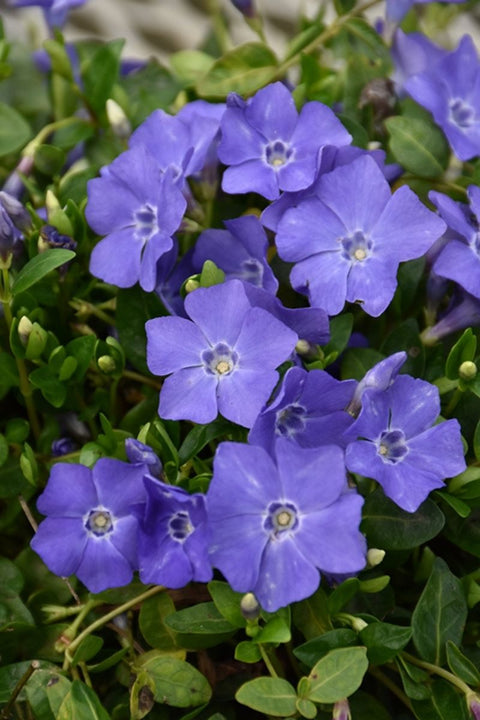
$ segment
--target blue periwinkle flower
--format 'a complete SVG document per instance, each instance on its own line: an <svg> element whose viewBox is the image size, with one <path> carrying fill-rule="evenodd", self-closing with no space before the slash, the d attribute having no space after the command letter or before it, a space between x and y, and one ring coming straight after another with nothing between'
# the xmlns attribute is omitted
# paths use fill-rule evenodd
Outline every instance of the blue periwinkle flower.
<svg viewBox="0 0 480 720"><path fill-rule="evenodd" d="M221 125L222 136L218 150L219 159L228 166L223 176L222 187L228 193L256 192L271 200L278 198L281 190L295 191L307 188L313 181L316 175L320 148L325 145L341 146L350 144L351 137L329 107L319 102L313 101L305 104L299 115L290 92L282 83L276 82L260 90L247 102L232 92L227 99L227 108L222 118Z"/></svg>
<svg viewBox="0 0 480 720"><path fill-rule="evenodd" d="M385 310L392 300L397 285L396 274L400 262L420 257L446 229L444 222L425 207L409 187L404 185L391 195L390 187L379 167L370 157L364 156L321 176L317 188L317 196L307 199L285 212L278 226L276 243L279 254L286 261L295 263L290 276L292 287L308 295L311 305L322 308L330 315L338 314L343 308L346 301L359 303L367 314L377 317Z"/></svg>
<svg viewBox="0 0 480 720"><path fill-rule="evenodd" d="M158 478L162 471L162 463L157 455L151 447L133 438L127 438L125 441L125 452L130 463L135 464L143 464L147 467L150 474Z"/></svg>
<svg viewBox="0 0 480 720"><path fill-rule="evenodd" d="M211 565L220 569L234 590L241 592L253 592L264 609L271 612L312 595L320 584L320 572L331 574L357 573L365 566L366 541L359 530L363 498L347 486L342 448L332 445L311 449L301 448L284 438L278 438L274 459L261 447L229 442L220 444L215 455L213 477L207 495L207 501L212 538L210 552Z"/></svg>
<svg viewBox="0 0 480 720"><path fill-rule="evenodd" d="M79 464L60 463L54 464L47 486L38 499L37 506L40 512L47 516L40 524L31 545L52 572L61 576L77 575L90 591L96 593L111 587L118 587L129 583L138 564L137 559L137 532L145 501L144 477L145 465L133 465L109 458L100 458L92 470Z"/></svg>
<svg viewBox="0 0 480 720"><path fill-rule="evenodd" d="M388 20L400 22L413 5L418 4L427 4L433 1L431 0L386 0L386 15ZM460 3L466 0L437 0L440 2L445 2Z"/></svg>
<svg viewBox="0 0 480 720"><path fill-rule="evenodd" d="M146 510L139 537L139 570L141 580L145 583L154 583L173 588L179 588L191 581L208 582L212 576L212 570L208 555L209 530L204 495L197 493L191 495L181 488L169 486L147 475L144 480L147 496Z"/></svg>
<svg viewBox="0 0 480 720"><path fill-rule="evenodd" d="M16 7L37 6L43 9L44 14L47 24L51 27L59 27L63 26L67 18L70 9L84 4L87 0L15 0L14 4Z"/></svg>
<svg viewBox="0 0 480 720"><path fill-rule="evenodd" d="M375 479L382 487L386 495L407 512L415 512L431 491L444 486L444 479L461 473L465 468L459 422L453 419L434 425L440 413L440 403L438 389L428 382L401 374L386 390L368 389L363 393L361 411L357 420L345 433L346 437L354 440L346 449L346 465L349 470Z"/></svg>
<svg viewBox="0 0 480 720"><path fill-rule="evenodd" d="M244 284L238 280L230 280L224 284L198 289L188 295L185 301L185 309L190 319L175 317L159 317L146 322L147 342L147 363L152 374L169 376L164 382L160 395L159 416L168 419L187 419L200 423L208 423L215 419L219 412L226 418L240 425L250 427L271 393L278 379L276 369L293 351L298 338L295 333L269 313L258 307L251 307L244 290Z"/></svg>

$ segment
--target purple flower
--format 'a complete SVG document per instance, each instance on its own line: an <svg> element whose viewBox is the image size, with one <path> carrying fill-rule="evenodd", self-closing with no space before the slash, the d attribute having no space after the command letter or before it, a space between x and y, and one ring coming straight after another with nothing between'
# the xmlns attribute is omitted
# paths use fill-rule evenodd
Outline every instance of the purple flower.
<svg viewBox="0 0 480 720"><path fill-rule="evenodd" d="M470 36L464 36L456 50L448 53L436 63L428 67L422 72L407 79L405 89L417 102L431 112L435 121L444 132L456 156L464 162L480 154L480 64L473 40Z"/></svg>
<svg viewBox="0 0 480 720"><path fill-rule="evenodd" d="M166 485L146 475L144 480L147 496L146 510L139 537L139 569L141 582L159 584L171 588L179 588L191 581L208 582L212 576L212 570L208 555L208 542L209 536L204 495L198 494L190 495L183 489Z"/></svg>
<svg viewBox="0 0 480 720"><path fill-rule="evenodd" d="M395 71L393 77L394 82L398 93L404 95L404 85L407 79L412 76L420 73L431 67L443 57L447 55L447 51L430 41L427 37L420 33L414 33L406 34L398 27L394 33L391 51L392 58L395 66Z"/></svg>
<svg viewBox="0 0 480 720"><path fill-rule="evenodd" d="M247 17L250 18L254 17L256 13L255 9L255 5L253 0L231 0L232 5L233 5L243 14Z"/></svg>
<svg viewBox="0 0 480 720"><path fill-rule="evenodd" d="M151 447L133 438L127 438L125 441L125 449L127 458L131 464L142 464L148 467L148 472L157 478L162 472L162 463L157 455Z"/></svg>
<svg viewBox="0 0 480 720"><path fill-rule="evenodd" d="M87 0L15 0L14 7L37 6L42 8L48 25L51 27L61 27L65 22L70 9L84 4Z"/></svg>
<svg viewBox="0 0 480 720"><path fill-rule="evenodd" d="M395 381L402 366L407 359L407 355L404 351L400 351L386 358L375 365L369 370L358 384L356 388L352 399L347 408L348 412L353 416L357 416L361 408L363 394L367 389L386 390Z"/></svg>
<svg viewBox="0 0 480 720"><path fill-rule="evenodd" d="M146 322L147 342L147 363L151 372L157 375L171 375L164 381L160 396L159 415L167 419L186 419L199 423L208 423L215 419L219 412L226 418L240 425L250 427L271 393L278 379L277 367L290 356L298 339L296 334L264 310L250 305L241 281L231 280L224 284L195 290L185 299L185 310L191 320L178 317L160 317Z"/></svg>
<svg viewBox="0 0 480 720"><path fill-rule="evenodd" d="M421 340L426 345L433 345L445 336L468 327L480 325L480 300L465 292L459 292L455 296L448 310L442 318L433 326L427 327L421 334Z"/></svg>
<svg viewBox="0 0 480 720"><path fill-rule="evenodd" d="M145 498L143 478L147 468L143 465L130 465L115 459L101 458L92 469L76 464L58 463L53 466L47 486L38 499L37 506L40 512L48 517L41 522L31 545L52 572L61 576L77 575L90 591L96 593L108 588L121 586L129 583L137 566L137 545L138 517L142 511Z"/></svg>
<svg viewBox="0 0 480 720"><path fill-rule="evenodd" d="M53 457L59 457L70 453L76 450L78 446L75 441L71 438L67 437L62 437L52 442L51 447L51 453Z"/></svg>
<svg viewBox="0 0 480 720"><path fill-rule="evenodd" d="M131 136L129 144L130 148L143 147L153 156L163 171L170 169L176 183L182 187L186 177L200 172L205 162L211 145L219 130L220 117L223 113L224 105L212 105L203 101L192 103L195 107L186 106L175 116L170 115L161 110L155 110L136 130Z"/></svg>
<svg viewBox="0 0 480 720"><path fill-rule="evenodd" d="M350 710L348 699L344 698L344 699L338 701L334 704L332 720L352 720L352 716Z"/></svg>
<svg viewBox="0 0 480 720"><path fill-rule="evenodd" d="M276 445L276 457L272 458L262 447L226 442L219 445L214 461L213 477L207 495L207 501L212 538L210 554L212 564L221 571L234 590L241 592L253 592L265 610L272 612L295 601L300 601L314 593L320 582L319 571L332 574L359 572L365 565L365 540L359 529L363 499L347 487L342 450L336 446L307 449L301 448L283 438L279 438Z"/></svg>
<svg viewBox="0 0 480 720"><path fill-rule="evenodd" d="M194 251L193 258L195 264L200 270L206 260L211 260L225 272L226 280L236 278L264 288L268 292L275 294L278 288L278 282L267 262L266 255L268 247L268 241L265 233L258 219L252 215L246 215L239 218L225 221L226 230L213 229L204 231L197 240Z"/></svg>
<svg viewBox="0 0 480 720"><path fill-rule="evenodd" d="M270 200L277 199L280 190L295 191L308 187L313 181L317 171L319 149L325 145L345 146L351 142L351 137L334 114L331 109L319 102L308 102L298 115L291 93L282 83L276 82L260 90L247 103L234 93L227 97L227 108L221 122L222 137L218 150L220 161L229 166L224 173L222 187L228 193L257 192Z"/></svg>
<svg viewBox="0 0 480 720"><path fill-rule="evenodd" d="M346 301L360 303L365 311L376 318L384 311L392 299L396 288L396 273L400 262L420 257L446 229L443 221L428 210L407 186L403 186L391 195L389 185L375 162L370 157L361 157L348 165L337 168L319 179L317 197L308 199L286 212L279 224L276 242L279 254L284 260L296 263L289 276L293 287L309 296L310 304L322 308L331 316L342 310Z"/></svg>
<svg viewBox="0 0 480 720"><path fill-rule="evenodd" d="M414 4L428 4L433 0L386 0L386 15L388 20L400 22ZM440 2L445 2L460 3L466 0L437 0Z"/></svg>
<svg viewBox="0 0 480 720"><path fill-rule="evenodd" d="M91 255L90 272L104 281L122 288L130 287L138 281L144 290L151 291L155 288L157 277L157 261L173 247L172 235L180 224L186 205L182 193L174 183L170 172L162 173L156 162L143 147L121 153L109 166L102 168L101 177L90 180L87 187L88 199L86 210L87 221L96 233L107 236L95 246Z"/></svg>
<svg viewBox="0 0 480 720"><path fill-rule="evenodd" d="M438 389L430 383L401 374L388 389L382 391L371 389L364 391L362 399L362 409L358 418L346 433L346 438L356 438L346 449L346 465L349 470L375 479L382 487L386 495L407 512L415 512L431 491L444 486L443 479L461 473L465 468L459 423L451 419L434 426L440 412L440 403Z"/></svg>
<svg viewBox="0 0 480 720"><path fill-rule="evenodd" d="M451 236L439 253L432 267L434 273L442 277L455 281L476 298L480 298L480 233L479 229L480 213L480 188L472 185L468 189L468 195L470 202L470 207L456 202L446 195L433 191L429 193L429 198L436 206L441 216L452 231Z"/></svg>
<svg viewBox="0 0 480 720"><path fill-rule="evenodd" d="M294 366L288 370L284 377L279 391L273 402L262 410L251 430L248 437L249 442L263 447L272 454L275 442L280 437L286 437L302 447L315 447L332 444L345 445L341 435L354 420L345 410L351 399L356 383L352 380L341 382L333 378L327 373L321 370L313 370L309 372Z"/></svg>

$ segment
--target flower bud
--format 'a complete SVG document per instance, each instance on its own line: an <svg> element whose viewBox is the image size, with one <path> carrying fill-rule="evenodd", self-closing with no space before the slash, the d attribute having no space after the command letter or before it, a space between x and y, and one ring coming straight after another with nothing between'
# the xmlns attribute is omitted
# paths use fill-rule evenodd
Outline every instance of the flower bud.
<svg viewBox="0 0 480 720"><path fill-rule="evenodd" d="M260 613L260 606L254 594L250 592L244 595L240 603L240 608L243 616L248 620L254 620L258 618Z"/></svg>
<svg viewBox="0 0 480 720"><path fill-rule="evenodd" d="M33 325L29 318L25 315L23 315L20 320L18 326L18 335L21 342L24 346L26 346L32 330Z"/></svg>
<svg viewBox="0 0 480 720"><path fill-rule="evenodd" d="M186 294L188 294L192 292L200 287L200 283L198 279L196 278L199 276L193 276L189 278L188 278L184 285L184 289Z"/></svg>
<svg viewBox="0 0 480 720"><path fill-rule="evenodd" d="M361 408L361 399L364 391L368 389L386 390L395 380L399 372L401 367L407 359L407 355L404 351L400 351L386 358L378 363L369 370L358 384L353 397L346 411L356 418Z"/></svg>
<svg viewBox="0 0 480 720"><path fill-rule="evenodd" d="M97 363L98 367L103 373L108 374L115 372L116 368L116 364L114 360L111 356L107 355L103 355L98 358Z"/></svg>
<svg viewBox="0 0 480 720"><path fill-rule="evenodd" d="M31 327L26 345L26 350L25 357L30 360L38 359L45 348L47 341L47 333L36 321Z"/></svg>
<svg viewBox="0 0 480 720"><path fill-rule="evenodd" d="M115 135L120 139L125 140L129 138L132 130L131 125L125 113L119 104L113 99L109 98L106 103L106 112L109 123Z"/></svg>
<svg viewBox="0 0 480 720"><path fill-rule="evenodd" d="M458 370L459 377L464 380L467 381L473 380L477 374L477 367L475 363L471 361L465 361L461 363L461 364Z"/></svg>
<svg viewBox="0 0 480 720"><path fill-rule="evenodd" d="M386 554L384 550L376 548L370 548L367 553L367 565L369 568L373 568L380 564L383 560Z"/></svg>
<svg viewBox="0 0 480 720"><path fill-rule="evenodd" d="M159 477L162 471L162 464L157 455L151 447L133 438L127 438L125 441L125 449L128 460L134 464L146 464L150 473L156 477Z"/></svg>
<svg viewBox="0 0 480 720"><path fill-rule="evenodd" d="M51 451L52 457L60 457L75 451L77 448L76 444L71 438L65 437L64 438L60 438L52 442L51 447Z"/></svg>
<svg viewBox="0 0 480 720"><path fill-rule="evenodd" d="M334 706L332 720L350 720L352 718L348 701L345 697L344 699L337 701Z"/></svg>
<svg viewBox="0 0 480 720"><path fill-rule="evenodd" d="M367 627L368 623L367 623L362 619L357 617L353 617L351 621L351 625L353 630L359 633L364 629Z"/></svg>
<svg viewBox="0 0 480 720"><path fill-rule="evenodd" d="M477 694L472 692L472 693L467 694L466 699L469 711L475 720L480 720L480 698Z"/></svg>
<svg viewBox="0 0 480 720"><path fill-rule="evenodd" d="M61 209L59 201L53 192L49 188L46 193L45 204L47 212L47 216L49 217L59 210Z"/></svg>
<svg viewBox="0 0 480 720"><path fill-rule="evenodd" d="M303 339L299 339L295 347L296 352L300 355L306 355L310 352L311 348L310 344L307 340Z"/></svg>
<svg viewBox="0 0 480 720"><path fill-rule="evenodd" d="M15 227L21 231L29 230L32 226L31 219L28 213L22 204L18 199L6 192L0 190L0 203L7 213Z"/></svg>
<svg viewBox="0 0 480 720"><path fill-rule="evenodd" d="M254 17L256 14L255 8L253 0L231 0L232 5L240 11L245 17L250 18Z"/></svg>

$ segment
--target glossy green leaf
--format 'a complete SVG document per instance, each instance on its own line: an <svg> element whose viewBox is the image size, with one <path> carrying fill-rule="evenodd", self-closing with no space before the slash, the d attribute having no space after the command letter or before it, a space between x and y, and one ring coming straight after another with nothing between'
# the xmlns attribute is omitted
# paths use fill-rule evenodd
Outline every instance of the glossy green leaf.
<svg viewBox="0 0 480 720"><path fill-rule="evenodd" d="M369 662L375 665L390 662L408 643L412 635L412 631L410 627L403 627L381 622L372 622L360 632L360 638L362 642L367 648L367 655Z"/></svg>
<svg viewBox="0 0 480 720"><path fill-rule="evenodd" d="M0 102L0 156L6 155L12 153L26 145L31 136L31 128L25 119L13 108L6 104Z"/></svg>
<svg viewBox="0 0 480 720"><path fill-rule="evenodd" d="M144 373L149 374L146 362L146 343L145 322L150 319L165 314L165 310L156 293L146 293L137 285L130 289L120 290L117 296L116 326L120 342L127 358L135 368Z"/></svg>
<svg viewBox="0 0 480 720"><path fill-rule="evenodd" d="M280 717L285 717L296 713L296 702L297 696L295 690L290 683L281 678L259 677L246 683L239 688L235 695L236 700L240 703L252 709L269 716Z"/></svg>
<svg viewBox="0 0 480 720"><path fill-rule="evenodd" d="M213 602L207 602L198 604L178 611L166 617L165 620L166 625L179 633L198 634L221 634L232 632L236 629L232 624L221 615Z"/></svg>
<svg viewBox="0 0 480 720"><path fill-rule="evenodd" d="M325 633L316 638L314 638L294 649L294 655L302 662L309 667L313 667L317 661L331 650L338 648L350 647L358 644L358 636L353 630L346 628L339 628Z"/></svg>
<svg viewBox="0 0 480 720"><path fill-rule="evenodd" d="M99 698L94 691L79 680L74 680L60 707L56 716L56 720L87 720L109 720L109 716L107 712L100 702Z"/></svg>
<svg viewBox="0 0 480 720"><path fill-rule="evenodd" d="M171 650L177 647L175 641L174 634L164 621L166 617L175 613L175 607L173 601L167 593L161 593L143 602L140 609L139 618L139 626L143 636L150 646L165 651Z"/></svg>
<svg viewBox="0 0 480 720"><path fill-rule="evenodd" d="M302 698L298 698L296 702L296 706L299 713L304 717L311 720L317 716L318 710L315 704L309 700Z"/></svg>
<svg viewBox="0 0 480 720"><path fill-rule="evenodd" d="M421 505L415 513L409 513L401 509L392 501L385 496L382 490L379 488L366 498L363 510L362 530L366 533L370 546L377 547L387 550L403 550L417 547L435 537L443 528L446 519L434 502L428 499Z"/></svg>
<svg viewBox="0 0 480 720"><path fill-rule="evenodd" d="M386 119L385 125L390 136L389 144L396 161L402 165L405 169L422 178L435 178L442 174L447 166L450 155L450 149L443 133L432 121L422 118L416 118L404 116L397 116Z"/></svg>
<svg viewBox="0 0 480 720"><path fill-rule="evenodd" d="M352 348L345 351L341 368L341 376L342 380L352 378L360 381L368 370L372 368L375 364L384 359L384 355L373 349L369 348Z"/></svg>
<svg viewBox="0 0 480 720"><path fill-rule="evenodd" d="M52 665L50 669L44 669L43 667L35 671L29 679L25 687L26 696L36 718L40 720L57 720L59 710L68 693L70 692L72 684L70 680L65 677Z"/></svg>
<svg viewBox="0 0 480 720"><path fill-rule="evenodd" d="M282 617L275 617L267 622L265 626L261 628L260 632L254 637L253 642L258 643L288 643L291 639L291 634L289 626Z"/></svg>
<svg viewBox="0 0 480 720"><path fill-rule="evenodd" d="M412 707L418 720L469 720L470 717L465 700L465 696L457 691L451 684L444 680L436 679L431 686L431 694L426 700L418 700L411 698Z"/></svg>
<svg viewBox="0 0 480 720"><path fill-rule="evenodd" d="M224 618L234 627L245 627L246 621L241 611L240 604L243 594L233 591L228 583L216 580L212 580L208 585L208 590L217 609Z"/></svg>
<svg viewBox="0 0 480 720"><path fill-rule="evenodd" d="M269 82L275 75L277 64L277 60L273 52L266 45L256 42L250 42L239 46L228 52L216 61L207 73L196 83L196 91L200 97L223 99L232 91L242 95L250 95Z"/></svg>
<svg viewBox="0 0 480 720"><path fill-rule="evenodd" d="M72 660L72 665L76 665L80 662L86 662L95 656L101 649L104 643L103 639L101 637L93 635L89 635L82 641L75 651Z"/></svg>
<svg viewBox="0 0 480 720"><path fill-rule="evenodd" d="M158 651L154 650L141 656L137 661L139 671L147 673L153 682L155 701L174 707L193 707L208 702L211 696L211 689L207 680L195 667L184 661L171 656L159 655Z"/></svg>
<svg viewBox="0 0 480 720"><path fill-rule="evenodd" d="M333 590L328 599L328 604L329 612L333 615L337 614L348 602L350 602L360 589L360 584L358 578L348 578Z"/></svg>
<svg viewBox="0 0 480 720"><path fill-rule="evenodd" d="M197 50L181 50L171 55L170 59L170 63L177 77L187 86L193 85L201 80L211 68L215 60L212 56Z"/></svg>
<svg viewBox="0 0 480 720"><path fill-rule="evenodd" d="M52 271L75 257L75 253L73 251L61 248L50 249L32 258L20 271L16 277L12 287L12 293L14 296L23 292L32 286Z"/></svg>
<svg viewBox="0 0 480 720"><path fill-rule="evenodd" d="M319 588L314 595L307 599L295 604L293 608L293 616L294 624L302 633L307 640L309 640L323 634L332 629L332 625L328 608L328 598L323 588Z"/></svg>
<svg viewBox="0 0 480 720"><path fill-rule="evenodd" d="M111 97L113 84L116 82L119 72L121 51L125 42L124 40L115 40L99 46L88 59L82 64L81 71L84 87L85 96L87 97L89 105L97 112L103 112L108 98Z"/></svg>
<svg viewBox="0 0 480 720"><path fill-rule="evenodd" d="M458 370L463 361L473 361L475 358L477 343L477 339L471 328L467 328L459 339L454 345L450 351L446 361L445 370L446 377L452 380L458 379Z"/></svg>
<svg viewBox="0 0 480 720"><path fill-rule="evenodd" d="M242 641L237 644L235 648L235 659L240 662L255 663L261 660L261 655L260 648L254 642L248 641Z"/></svg>
<svg viewBox="0 0 480 720"><path fill-rule="evenodd" d="M341 648L332 650L315 664L308 677L309 683L308 699L314 702L327 703L333 703L347 697L355 692L359 687L368 668L367 651L365 647L357 647Z"/></svg>
<svg viewBox="0 0 480 720"><path fill-rule="evenodd" d="M476 687L480 685L480 672L477 668L460 650L455 643L450 640L446 643L447 661L452 672L466 683L473 687Z"/></svg>
<svg viewBox="0 0 480 720"><path fill-rule="evenodd" d="M460 582L450 571L444 560L440 558L436 558L431 574L419 599L412 616L413 641L422 658L437 665L443 665L446 659L446 644L449 639L459 646L461 642L467 615L467 605L464 591Z"/></svg>

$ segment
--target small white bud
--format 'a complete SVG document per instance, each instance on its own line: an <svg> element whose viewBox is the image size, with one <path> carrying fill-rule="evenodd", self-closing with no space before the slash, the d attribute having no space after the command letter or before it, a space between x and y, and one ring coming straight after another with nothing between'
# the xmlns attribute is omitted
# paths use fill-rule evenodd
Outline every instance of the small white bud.
<svg viewBox="0 0 480 720"><path fill-rule="evenodd" d="M378 565L382 562L386 554L384 550L376 548L370 548L367 553L367 566L370 568L376 567Z"/></svg>
<svg viewBox="0 0 480 720"><path fill-rule="evenodd" d="M53 192L49 188L46 193L45 204L47 211L47 217L51 217L54 213L61 209L59 201Z"/></svg>
<svg viewBox="0 0 480 720"><path fill-rule="evenodd" d="M352 629L358 633L362 631L363 629L367 627L368 623L367 623L362 619L357 617L353 617L351 622L352 628Z"/></svg>
<svg viewBox="0 0 480 720"><path fill-rule="evenodd" d="M21 317L18 326L18 335L22 344L26 346L29 338L32 331L33 325L29 318L25 315Z"/></svg>
<svg viewBox="0 0 480 720"><path fill-rule="evenodd" d="M130 136L132 131L130 123L124 111L118 103L114 99L109 98L106 103L106 114L111 127L115 135L121 139L128 139Z"/></svg>
<svg viewBox="0 0 480 720"><path fill-rule="evenodd" d="M471 361L463 361L459 367L458 373L460 378L466 381L472 380L476 377L477 371L477 367L475 363Z"/></svg>
<svg viewBox="0 0 480 720"><path fill-rule="evenodd" d="M303 339L299 339L295 347L296 352L300 355L306 355L311 349L310 343L307 340Z"/></svg>

